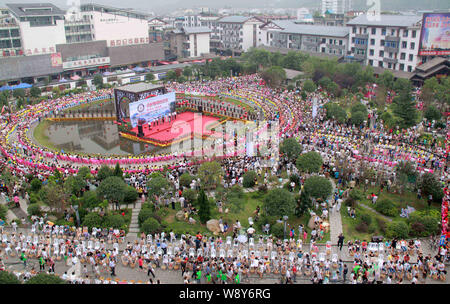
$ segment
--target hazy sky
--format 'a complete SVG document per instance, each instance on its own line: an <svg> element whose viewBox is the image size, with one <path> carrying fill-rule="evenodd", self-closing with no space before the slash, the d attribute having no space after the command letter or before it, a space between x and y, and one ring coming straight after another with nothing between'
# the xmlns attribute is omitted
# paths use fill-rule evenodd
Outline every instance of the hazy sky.
<svg viewBox="0 0 450 304"><path fill-rule="evenodd" d="M310 8L319 8L321 0L161 0L92 0L81 0L81 4L88 3L95 3L113 6L123 8L132 8L136 10L148 11L152 11L158 14L170 13L176 9L201 7L222 8L226 6L238 8L295 8L305 7ZM450 2L447 0L381 0L381 6L382 10L419 9L435 9L450 8ZM63 9L67 9L70 3L76 0L0 0L0 6L4 7L6 3L37 3L50 2ZM353 0L354 8L359 9L366 7L366 0Z"/></svg>

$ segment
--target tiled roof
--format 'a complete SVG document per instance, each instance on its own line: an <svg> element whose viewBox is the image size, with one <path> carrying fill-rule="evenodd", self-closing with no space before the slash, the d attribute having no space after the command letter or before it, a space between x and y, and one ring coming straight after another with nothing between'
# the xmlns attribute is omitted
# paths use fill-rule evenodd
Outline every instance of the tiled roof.
<svg viewBox="0 0 450 304"><path fill-rule="evenodd" d="M368 19L366 14L360 15L349 21L346 25L357 25L380 26L385 26L406 27L411 26L422 20L422 16L418 16L414 15L413 16L407 15L387 15L381 14L378 21L376 16L368 16L372 18Z"/></svg>
<svg viewBox="0 0 450 304"><path fill-rule="evenodd" d="M11 80L26 77L34 77L48 75L63 72L62 66L60 67L52 67L51 62L51 54L44 54L46 55L23 56L4 58L0 58L0 80Z"/></svg>

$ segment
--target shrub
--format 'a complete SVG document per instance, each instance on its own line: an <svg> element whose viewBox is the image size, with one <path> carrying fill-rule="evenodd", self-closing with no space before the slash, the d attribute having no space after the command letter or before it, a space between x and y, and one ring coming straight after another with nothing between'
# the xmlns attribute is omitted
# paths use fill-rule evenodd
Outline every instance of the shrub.
<svg viewBox="0 0 450 304"><path fill-rule="evenodd" d="M356 201L360 201L364 199L364 195L363 192L357 189L354 189L350 191L349 196L351 198Z"/></svg>
<svg viewBox="0 0 450 304"><path fill-rule="evenodd" d="M425 225L419 222L415 222L411 224L411 234L414 236L420 236L426 233Z"/></svg>
<svg viewBox="0 0 450 304"><path fill-rule="evenodd" d="M243 176L243 186L246 188L250 188L255 186L255 181L257 176L256 172L252 171L247 171Z"/></svg>
<svg viewBox="0 0 450 304"><path fill-rule="evenodd" d="M14 274L7 271L0 271L0 284L21 284L21 282Z"/></svg>
<svg viewBox="0 0 450 304"><path fill-rule="evenodd" d="M372 224L368 226L368 233L372 234L375 233L376 229L376 225L374 224Z"/></svg>
<svg viewBox="0 0 450 304"><path fill-rule="evenodd" d="M180 186L181 187L190 187L190 185L194 177L192 176L187 172L186 172L181 175L179 180Z"/></svg>
<svg viewBox="0 0 450 304"><path fill-rule="evenodd" d="M258 191L262 193L267 193L268 189L268 188L266 184L263 184L258 187Z"/></svg>
<svg viewBox="0 0 450 304"><path fill-rule="evenodd" d="M6 206L2 205L0 205L0 219L1 219L6 221L6 217L8 209Z"/></svg>
<svg viewBox="0 0 450 304"><path fill-rule="evenodd" d="M94 227L98 227L97 228L102 226L102 219L100 215L94 212L93 213L89 213L85 216L84 217L83 222L83 226L87 226L90 229Z"/></svg>
<svg viewBox="0 0 450 304"><path fill-rule="evenodd" d="M197 194L195 190L188 188L182 192L183 197L185 198L188 203L192 203L196 200Z"/></svg>
<svg viewBox="0 0 450 304"><path fill-rule="evenodd" d="M288 191L284 189L273 189L267 193L264 199L263 206L265 211L267 215L272 216L282 216L290 214L294 212L296 205L293 195Z"/></svg>
<svg viewBox="0 0 450 304"><path fill-rule="evenodd" d="M345 201L344 203L345 205L346 206L354 208L356 206L356 202L352 197L348 197Z"/></svg>
<svg viewBox="0 0 450 304"><path fill-rule="evenodd" d="M386 221L380 218L377 218L377 221L378 227L382 233L386 233Z"/></svg>
<svg viewBox="0 0 450 304"><path fill-rule="evenodd" d="M388 223L387 227L386 232L388 238L407 238L409 233L409 228L407 224L403 221L393 221L389 223Z"/></svg>
<svg viewBox="0 0 450 304"><path fill-rule="evenodd" d="M140 210L138 217L138 222L140 226L149 218L152 216L153 212L150 208L144 208Z"/></svg>
<svg viewBox="0 0 450 304"><path fill-rule="evenodd" d="M33 215L40 216L42 212L41 211L40 206L36 203L32 204L30 204L27 209L28 215Z"/></svg>
<svg viewBox="0 0 450 304"><path fill-rule="evenodd" d="M372 222L372 216L369 214L365 213L361 213L360 216L360 220L365 223L369 226Z"/></svg>
<svg viewBox="0 0 450 304"><path fill-rule="evenodd" d="M125 193L124 198L123 200L125 204L130 204L135 203L138 198L138 193L136 189L134 187L130 186L126 186L125 188L124 195Z"/></svg>
<svg viewBox="0 0 450 304"><path fill-rule="evenodd" d="M41 189L42 185L42 184L41 180L40 180L36 178L35 178L31 181L30 185L31 187L31 191L33 192L37 192Z"/></svg>
<svg viewBox="0 0 450 304"><path fill-rule="evenodd" d="M313 176L305 180L304 189L311 197L318 199L318 198L327 199L328 197L332 192L332 186L331 182L327 179L323 177L317 176Z"/></svg>
<svg viewBox="0 0 450 304"><path fill-rule="evenodd" d="M140 230L146 234L150 234L159 233L161 228L161 227L157 220L153 218L148 218L143 224Z"/></svg>
<svg viewBox="0 0 450 304"><path fill-rule="evenodd" d="M57 276L44 273L40 273L36 275L28 280L25 284L66 284L66 281L65 281Z"/></svg>
<svg viewBox="0 0 450 304"><path fill-rule="evenodd" d="M271 226L271 234L276 237L279 238L283 238L284 236L284 225L281 223L275 223L275 224Z"/></svg>
<svg viewBox="0 0 450 304"><path fill-rule="evenodd" d="M382 199L376 203L375 209L382 214L388 216L393 217L397 216L399 212L398 211L397 207L395 206L393 202L387 199Z"/></svg>
<svg viewBox="0 0 450 304"><path fill-rule="evenodd" d="M410 223L412 235L415 236L428 236L437 233L439 229L440 216L437 210L431 211L416 211L410 214L408 221Z"/></svg>
<svg viewBox="0 0 450 304"><path fill-rule="evenodd" d="M368 226L365 222L361 222L355 226L356 231L360 232L361 233L367 233L368 231Z"/></svg>
<svg viewBox="0 0 450 304"><path fill-rule="evenodd" d="M110 215L106 217L105 218L103 222L103 227L106 228L116 228L116 229L120 228L125 225L125 220L123 216L118 214L116 215Z"/></svg>

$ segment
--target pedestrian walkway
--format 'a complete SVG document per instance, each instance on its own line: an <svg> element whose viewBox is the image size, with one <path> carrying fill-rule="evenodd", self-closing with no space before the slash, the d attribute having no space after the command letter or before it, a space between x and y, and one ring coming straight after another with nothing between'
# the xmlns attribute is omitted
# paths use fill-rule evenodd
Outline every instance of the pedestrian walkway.
<svg viewBox="0 0 450 304"><path fill-rule="evenodd" d="M138 222L138 216L142 207L142 203L140 200L136 202L135 206L132 210L131 222L127 236L127 238L132 239L138 239L138 234L140 231L139 225Z"/></svg>
<svg viewBox="0 0 450 304"><path fill-rule="evenodd" d="M342 233L343 233L342 221L340 211L334 209L329 213L330 231L330 238L331 242L333 245L337 244L338 240L338 236ZM332 184L332 193L328 199L333 201L333 197L336 186L334 181L335 180L331 179L330 180Z"/></svg>

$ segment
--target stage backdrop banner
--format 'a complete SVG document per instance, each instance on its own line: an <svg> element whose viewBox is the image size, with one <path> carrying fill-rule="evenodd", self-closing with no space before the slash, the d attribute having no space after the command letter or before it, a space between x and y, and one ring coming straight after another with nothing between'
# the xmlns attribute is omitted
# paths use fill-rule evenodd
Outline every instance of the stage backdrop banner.
<svg viewBox="0 0 450 304"><path fill-rule="evenodd" d="M133 128L140 124L144 124L175 111L176 97L175 91L167 94L156 96L151 98L143 99L133 103L129 103L130 117L131 123Z"/></svg>

